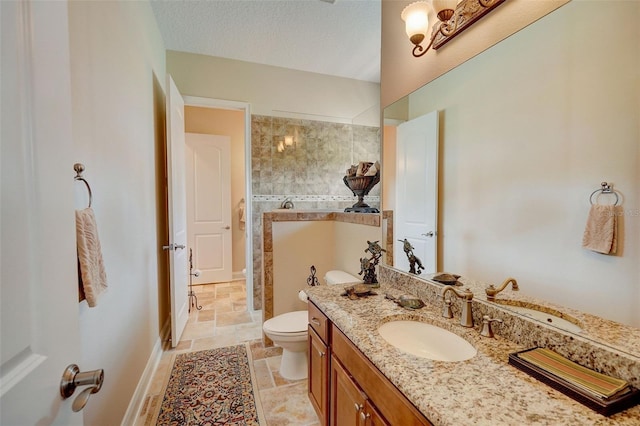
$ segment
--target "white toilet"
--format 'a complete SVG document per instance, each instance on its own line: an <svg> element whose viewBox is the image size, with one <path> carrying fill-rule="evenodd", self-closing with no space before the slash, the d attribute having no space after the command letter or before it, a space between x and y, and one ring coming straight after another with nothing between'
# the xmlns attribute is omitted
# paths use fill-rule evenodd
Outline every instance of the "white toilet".
<svg viewBox="0 0 640 426"><path fill-rule="evenodd" d="M298 380L306 378L308 374L307 354L308 336L308 314L307 310L302 310L280 314L264 322L263 331L275 344L282 347L283 351L280 368L280 375L284 378L290 380ZM324 278L325 283L329 285L338 284L344 285L363 282L358 278L341 270L332 270L327 272ZM306 304L306 294L301 291L299 296Z"/></svg>

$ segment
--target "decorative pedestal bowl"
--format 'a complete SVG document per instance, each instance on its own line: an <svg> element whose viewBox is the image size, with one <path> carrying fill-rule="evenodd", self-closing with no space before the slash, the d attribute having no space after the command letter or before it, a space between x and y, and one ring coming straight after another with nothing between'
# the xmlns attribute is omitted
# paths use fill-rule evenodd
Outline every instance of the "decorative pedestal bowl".
<svg viewBox="0 0 640 426"><path fill-rule="evenodd" d="M380 180L379 171L376 175L370 176L344 176L343 180L346 186L352 191L353 195L358 197L358 201L351 207L345 209L345 212L372 213L379 213L379 209L371 207L365 203L363 199L369 192Z"/></svg>

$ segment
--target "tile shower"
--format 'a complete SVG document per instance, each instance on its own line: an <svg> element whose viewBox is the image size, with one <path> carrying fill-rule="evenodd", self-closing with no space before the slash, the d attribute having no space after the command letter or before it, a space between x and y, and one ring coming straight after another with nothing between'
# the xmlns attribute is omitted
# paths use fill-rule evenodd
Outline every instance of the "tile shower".
<svg viewBox="0 0 640 426"><path fill-rule="evenodd" d="M352 206L357 200L343 182L343 177L350 165L363 161L380 161L380 127L375 127L320 121L253 115L251 119L251 155L253 250L253 291L254 309L262 309L262 213L279 208L283 200L288 197L292 200L296 209L342 209ZM380 208L380 185L376 185L365 200L372 207Z"/></svg>

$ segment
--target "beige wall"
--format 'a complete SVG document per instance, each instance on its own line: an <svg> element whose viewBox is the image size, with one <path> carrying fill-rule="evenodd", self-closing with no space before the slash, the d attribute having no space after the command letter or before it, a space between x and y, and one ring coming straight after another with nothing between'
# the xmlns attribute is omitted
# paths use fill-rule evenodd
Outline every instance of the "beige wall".
<svg viewBox="0 0 640 426"><path fill-rule="evenodd" d="M413 117L435 110L443 111L441 138L440 233L442 244L443 269L498 284L508 276L517 277L523 292L635 326L640 326L640 269L638 260L640 256L640 81L637 74L640 67L639 31L640 2L611 2L603 10L602 3L575 0L446 74L411 96L409 116ZM581 242L589 207L589 196L604 181L612 182L622 198L619 254L607 256L582 249ZM616 28L604 37L594 37L594 28Z"/></svg>
<svg viewBox="0 0 640 426"><path fill-rule="evenodd" d="M94 309L83 302L79 306L82 359L75 360L84 371L102 367L105 371L105 382L99 394L91 398L83 412L84 424L117 425L121 422L155 345L159 340L161 327L168 317L166 309L161 312L158 307L167 305L167 282L162 278L165 255L160 248L163 242L159 240L165 208L155 183L165 181L156 175L156 164L163 164L165 49L150 6L147 2L74 2L69 3L73 137L75 158L86 165L85 174L93 191L93 207L98 225L109 287ZM72 177L72 164L64 164L69 171Z"/></svg>
<svg viewBox="0 0 640 426"><path fill-rule="evenodd" d="M460 35L448 42L446 46L437 51L431 50L419 58L413 57L411 53L413 46L406 35L403 22L400 16L403 8L412 1L382 0L382 21L381 104L383 108L457 66L529 24L554 10L570 0L510 0L503 3Z"/></svg>
<svg viewBox="0 0 640 426"><path fill-rule="evenodd" d="M238 209L241 200L245 198L245 142L244 111L185 106L185 132L194 133L224 135L231 137L231 184L232 234L232 269L235 276L241 276L246 264L245 252L246 246L246 238L244 229L240 225Z"/></svg>
<svg viewBox="0 0 640 426"><path fill-rule="evenodd" d="M335 244L335 223L331 221L297 221L293 222L273 222L272 228L273 244L273 316L287 312L306 309L306 305L298 299L298 292L308 286L306 281L310 274L310 266L314 265L317 272L316 276L321 284L324 284L323 278L326 271L334 268L335 251L331 249Z"/></svg>
<svg viewBox="0 0 640 426"><path fill-rule="evenodd" d="M371 254L363 252L367 247L367 241L376 241L381 239L381 227L336 221L318 221L272 222L273 248L273 316L286 312L306 309L306 305L298 300L297 292L306 287L311 265L316 267L316 276L320 284L325 284L324 276L328 270L339 269L359 277L361 256L369 258Z"/></svg>
<svg viewBox="0 0 640 426"><path fill-rule="evenodd" d="M379 126L379 106L380 84L301 71L222 58L172 51L167 51L167 70L173 77L182 95L186 95L246 102L251 103L251 113L256 115L279 116L338 122L370 126Z"/></svg>
<svg viewBox="0 0 640 426"><path fill-rule="evenodd" d="M380 245L384 247L382 240L382 228L374 226L342 222L335 222L335 257L333 269L342 270L361 279L363 276L359 274L361 270L360 265L360 258L371 258L371 254L365 251L368 247L367 241L379 241Z"/></svg>

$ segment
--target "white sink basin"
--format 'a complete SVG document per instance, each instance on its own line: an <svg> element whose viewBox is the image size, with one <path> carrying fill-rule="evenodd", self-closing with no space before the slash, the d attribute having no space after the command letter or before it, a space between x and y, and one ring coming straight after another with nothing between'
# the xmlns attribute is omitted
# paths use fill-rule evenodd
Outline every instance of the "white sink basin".
<svg viewBox="0 0 640 426"><path fill-rule="evenodd" d="M510 309L525 316L535 319L569 332L578 333L582 331L581 327L565 319L550 313L526 307L514 305L506 305Z"/></svg>
<svg viewBox="0 0 640 426"><path fill-rule="evenodd" d="M404 352L420 357L438 361L454 362L467 360L475 356L478 351L464 339L457 335L439 327L426 323L417 321L397 320L382 324L378 329L379 333L388 343Z"/></svg>

